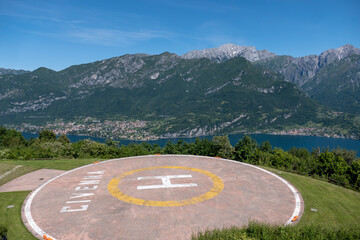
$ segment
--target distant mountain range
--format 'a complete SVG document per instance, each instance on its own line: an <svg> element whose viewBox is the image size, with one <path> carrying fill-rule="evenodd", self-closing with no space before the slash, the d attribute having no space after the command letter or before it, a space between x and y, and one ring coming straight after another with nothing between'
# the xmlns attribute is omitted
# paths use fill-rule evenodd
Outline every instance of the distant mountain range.
<svg viewBox="0 0 360 240"><path fill-rule="evenodd" d="M195 136L223 133L246 132L271 132L295 129L311 129L310 134L317 134L322 131L342 136L360 137L360 121L358 117L360 113L359 85L360 81L360 50L350 45L326 51L322 54L296 58L288 56L279 56L266 50L257 50L253 47L241 47L230 43L216 48L190 52L180 56L166 52L159 55L147 55L143 54L125 55L91 63L73 66L58 72L43 67L31 72L8 72L0 75L0 124L23 126L27 124L40 125L56 121L70 121L83 117L92 117L105 121L127 120L134 121L139 119L149 122L144 128L154 136L168 137Z"/></svg>
<svg viewBox="0 0 360 240"><path fill-rule="evenodd" d="M31 71L21 70L16 70L12 69L0 68L0 75L7 74L20 75L26 73Z"/></svg>
<svg viewBox="0 0 360 240"><path fill-rule="evenodd" d="M203 58L207 58L219 62L225 61L239 56L244 58L255 64L271 70L284 76L284 80L295 84L306 93L320 103L330 107L338 111L343 111L358 114L360 114L360 65L359 61L360 49L348 44L336 49L330 49L318 55L311 55L303 57L279 56L266 50L256 50L255 47L244 47L231 44L226 44L217 48L201 50L196 50L187 53L181 56L186 59Z"/></svg>
<svg viewBox="0 0 360 240"><path fill-rule="evenodd" d="M191 51L181 56L186 59L191 59L206 58L220 62L228 60L237 57L243 57L249 61L253 62L266 59L275 57L276 55L266 50L258 50L254 47L248 47L240 46L233 44L226 44L219 47L210 49L201 50L197 50Z"/></svg>

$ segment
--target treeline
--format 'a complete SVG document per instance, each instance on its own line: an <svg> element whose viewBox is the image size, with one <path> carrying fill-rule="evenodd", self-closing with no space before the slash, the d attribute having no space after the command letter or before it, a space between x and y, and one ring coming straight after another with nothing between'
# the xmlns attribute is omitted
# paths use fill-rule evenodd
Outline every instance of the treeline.
<svg viewBox="0 0 360 240"><path fill-rule="evenodd" d="M292 148L286 152L280 148L272 148L271 144L267 141L259 144L249 136L245 136L233 147L230 143L228 136L215 136L212 140L206 139L201 140L197 139L194 143L189 143L181 140L176 143L170 141L162 148L156 144L143 143L137 144L122 145L118 142L109 140L105 143L101 143L89 140L83 140L73 143L64 135L57 137L53 132L46 130L39 133L39 137L28 141L18 132L14 130L10 130L0 127L0 159L19 159L23 160L40 159L65 158L75 159L80 158L101 158L106 159L155 154L183 154L209 156L216 156L257 165L266 166L273 168L324 178L333 183L349 188L360 190L360 159L356 157L355 151L340 148L331 150L327 149L314 149L310 152L304 148Z"/></svg>

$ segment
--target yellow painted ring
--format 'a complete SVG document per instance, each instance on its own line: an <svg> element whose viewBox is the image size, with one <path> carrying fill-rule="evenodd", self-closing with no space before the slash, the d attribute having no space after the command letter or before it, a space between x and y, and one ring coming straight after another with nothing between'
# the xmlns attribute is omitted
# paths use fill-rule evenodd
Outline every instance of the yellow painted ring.
<svg viewBox="0 0 360 240"><path fill-rule="evenodd" d="M219 194L223 190L224 186L223 181L219 177L212 173L201 169L187 167L177 166L159 166L155 167L151 167L134 170L126 172L114 178L109 182L108 186L108 190L110 194L119 199L126 202L139 205L148 206L167 207L176 206L180 206L193 204L207 200L212 198ZM158 168L178 169L182 169L189 170L201 173L206 175L211 178L214 184L212 188L206 193L199 196L188 199L181 200L177 201L158 201L146 200L130 196L122 192L118 187L119 182L125 177L138 172L143 171L155 169L160 169Z"/></svg>

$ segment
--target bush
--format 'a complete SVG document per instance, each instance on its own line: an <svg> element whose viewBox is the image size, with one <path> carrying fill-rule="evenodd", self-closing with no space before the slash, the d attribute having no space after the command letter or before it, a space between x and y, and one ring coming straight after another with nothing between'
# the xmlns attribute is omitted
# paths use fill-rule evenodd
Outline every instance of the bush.
<svg viewBox="0 0 360 240"><path fill-rule="evenodd" d="M7 229L3 226L0 225L0 239L4 239L2 238L7 236Z"/></svg>
<svg viewBox="0 0 360 240"><path fill-rule="evenodd" d="M236 160L250 163L254 160L255 156L255 151L257 147L257 142L249 136L245 135L235 146Z"/></svg>
<svg viewBox="0 0 360 240"><path fill-rule="evenodd" d="M0 148L3 147L10 147L25 146L27 142L26 143L26 139L22 136L22 134L13 129L9 130L3 127L0 127Z"/></svg>
<svg viewBox="0 0 360 240"><path fill-rule="evenodd" d="M229 139L227 135L223 136L215 136L212 141L219 150L218 149L217 155L220 157L228 159L234 159L235 155L235 149L230 143Z"/></svg>
<svg viewBox="0 0 360 240"><path fill-rule="evenodd" d="M319 174L317 175L329 177L333 174L340 174L340 175L344 174L347 170L348 166L344 159L340 156L336 156L332 153L327 151L323 153L322 153L317 157L318 167L316 168L314 173Z"/></svg>
<svg viewBox="0 0 360 240"><path fill-rule="evenodd" d="M54 132L51 131L46 129L46 130L41 131L39 134L39 139L43 141L54 141L56 140L56 136Z"/></svg>

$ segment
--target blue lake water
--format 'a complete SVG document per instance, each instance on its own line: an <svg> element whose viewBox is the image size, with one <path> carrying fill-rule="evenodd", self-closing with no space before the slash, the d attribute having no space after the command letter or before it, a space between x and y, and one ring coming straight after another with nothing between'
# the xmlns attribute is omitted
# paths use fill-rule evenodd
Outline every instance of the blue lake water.
<svg viewBox="0 0 360 240"><path fill-rule="evenodd" d="M279 147L285 150L288 150L293 147L301 147L306 148L310 151L314 148L320 147L321 148L326 148L333 149L339 147L344 148L349 150L353 150L357 151L357 156L360 157L360 140L347 139L337 138L331 138L311 136L303 136L281 135L257 134L251 135L251 137L256 140L259 144L265 141L269 141L273 147ZM157 144L163 148L167 142L171 141L175 143L180 140L183 140L187 142L195 142L196 138L183 138L161 139L158 140L146 141L152 144ZM103 143L107 139L86 136L70 135L66 135L72 142L76 142L80 140L89 139ZM234 134L228 136L232 145L235 145L243 136L243 134ZM36 134L26 133L22 133L26 139L36 138L39 136ZM141 141L124 140L120 140L120 144L127 145L130 143L140 143ZM208 136L204 137L198 137L201 139L207 138L212 140L213 136Z"/></svg>

